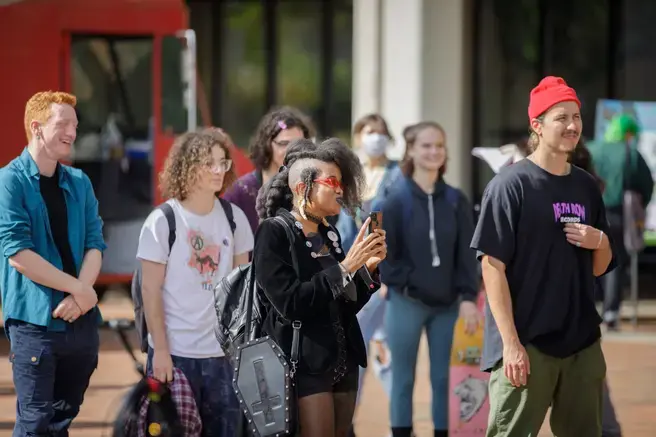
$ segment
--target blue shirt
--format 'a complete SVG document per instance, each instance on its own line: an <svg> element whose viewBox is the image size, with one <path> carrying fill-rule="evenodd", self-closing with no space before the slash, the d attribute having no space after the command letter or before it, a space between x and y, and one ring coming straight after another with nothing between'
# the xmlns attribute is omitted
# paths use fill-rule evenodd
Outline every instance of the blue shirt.
<svg viewBox="0 0 656 437"><path fill-rule="evenodd" d="M46 205L40 191L39 178L39 169L26 148L20 155L0 170L0 249L3 255L0 261L0 286L4 322L13 319L47 327L50 331L66 331L67 321L52 317L52 312L67 294L38 284L20 273L9 264L9 258L23 250L32 250L59 269L63 269L62 262L51 232ZM78 273L87 250L94 249L104 251L106 247L102 234L102 221L98 213L98 203L88 176L80 170L60 164L59 185L63 191L67 209L67 217L60 218L67 221L69 243ZM93 311L100 320L100 314L96 307Z"/></svg>

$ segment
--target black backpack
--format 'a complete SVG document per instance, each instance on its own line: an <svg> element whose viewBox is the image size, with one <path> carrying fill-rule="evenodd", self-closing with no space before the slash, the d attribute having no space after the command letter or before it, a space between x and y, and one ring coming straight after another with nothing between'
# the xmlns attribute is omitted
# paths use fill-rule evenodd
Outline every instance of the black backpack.
<svg viewBox="0 0 656 437"><path fill-rule="evenodd" d="M217 320L215 328L215 335L224 353L234 364L234 359L237 355L237 348L243 344L246 340L260 337L264 318L272 306L259 292L259 288L255 282L255 269L252 262L238 267L220 281L214 289L215 309ZM282 223L289 241L294 269L298 272L298 263L295 250L293 250L294 238L292 231L287 223L281 217L275 217L266 220L275 220Z"/></svg>
<svg viewBox="0 0 656 437"><path fill-rule="evenodd" d="M135 327L140 339L140 349L143 353L148 351L148 330L143 306L142 289L142 275L141 264L139 263L133 275L131 287L131 292L134 309ZM169 255L176 238L176 222L174 212L170 204L165 202L156 207L161 210L166 218L169 228L169 234L168 238L169 248ZM236 227L231 203L223 198L218 198L221 204L228 220L232 233L234 234Z"/></svg>

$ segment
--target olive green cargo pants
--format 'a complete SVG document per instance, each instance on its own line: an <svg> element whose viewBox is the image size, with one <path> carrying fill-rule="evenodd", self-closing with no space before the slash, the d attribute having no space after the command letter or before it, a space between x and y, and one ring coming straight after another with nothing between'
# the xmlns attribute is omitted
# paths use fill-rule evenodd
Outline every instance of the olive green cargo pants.
<svg viewBox="0 0 656 437"><path fill-rule="evenodd" d="M602 428L603 384L606 372L606 364L599 340L592 345L576 354L563 359L551 357L542 353L530 345L526 347L530 364L530 373L526 387L513 387L504 374L502 363L497 364L491 375L489 385L490 411L488 424L487 437L536 437L544 421L548 408L552 407L550 422L552 433L558 437L600 437Z"/></svg>

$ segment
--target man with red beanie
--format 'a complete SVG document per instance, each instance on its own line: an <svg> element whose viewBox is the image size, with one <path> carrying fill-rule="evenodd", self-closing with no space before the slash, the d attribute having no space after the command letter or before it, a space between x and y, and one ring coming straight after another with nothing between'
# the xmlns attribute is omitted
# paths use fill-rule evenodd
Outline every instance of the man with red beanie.
<svg viewBox="0 0 656 437"><path fill-rule="evenodd" d="M489 389L490 405L488 436L518 436L537 435L551 405L551 431L560 437L601 436L603 385L606 367L600 343L600 318L595 307L594 290L595 276L601 276L614 267L607 220L598 183L589 173L568 163L568 154L577 146L582 130L580 102L575 92L561 77L545 77L531 92L528 112L531 132L530 141L535 151L525 159L502 170L487 186L483 198L480 217L471 245L479 253L487 295L485 337L481 369L491 372Z"/></svg>

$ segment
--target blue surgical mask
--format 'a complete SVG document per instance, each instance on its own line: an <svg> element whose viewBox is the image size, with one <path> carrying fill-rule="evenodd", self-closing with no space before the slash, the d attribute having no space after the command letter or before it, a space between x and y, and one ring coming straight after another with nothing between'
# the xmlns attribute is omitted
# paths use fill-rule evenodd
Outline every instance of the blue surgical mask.
<svg viewBox="0 0 656 437"><path fill-rule="evenodd" d="M377 133L370 133L362 135L361 139L363 151L370 157L377 158L383 156L385 153L390 141L388 137L384 135Z"/></svg>

